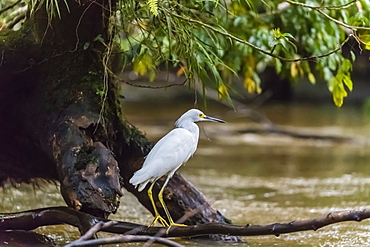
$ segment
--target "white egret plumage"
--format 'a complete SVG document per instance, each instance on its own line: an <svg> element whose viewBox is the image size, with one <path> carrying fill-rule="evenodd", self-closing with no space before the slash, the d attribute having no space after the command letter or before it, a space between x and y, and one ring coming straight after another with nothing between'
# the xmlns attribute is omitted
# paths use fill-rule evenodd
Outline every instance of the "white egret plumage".
<svg viewBox="0 0 370 247"><path fill-rule="evenodd" d="M207 116L201 111L197 109L191 109L185 113L176 121L175 126L176 128L171 131L156 143L145 159L145 160L141 169L135 172L129 182L136 187L138 186L138 191L142 191L149 182L151 184L148 190L148 195L153 207L155 215L153 222L148 226L153 226L158 221L164 226L181 225L175 223L172 218L163 200L163 191L168 182L178 168L182 165L187 162L189 158L193 155L197 148L199 136L199 128L195 122L204 121L211 121L224 123L225 121L215 118ZM158 179L167 174L167 177L158 195L158 198L167 216L169 223L159 214L154 201L152 193L153 186Z"/></svg>

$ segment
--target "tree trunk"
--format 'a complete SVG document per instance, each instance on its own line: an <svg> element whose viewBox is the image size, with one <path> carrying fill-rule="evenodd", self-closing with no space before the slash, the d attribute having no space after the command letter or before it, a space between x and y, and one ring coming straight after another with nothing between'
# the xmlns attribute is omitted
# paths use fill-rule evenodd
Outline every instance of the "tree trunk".
<svg viewBox="0 0 370 247"><path fill-rule="evenodd" d="M26 23L20 31L4 30L0 32L0 122L0 184L10 180L17 182L29 182L34 178L57 180L61 183L61 192L68 206L100 217L106 217L117 210L122 195L121 186L133 193L145 207L153 211L145 190L139 194L128 182L134 172L140 168L144 157L153 145L137 129L126 122L121 115L121 107L117 98L118 87L109 78L106 68L107 48L101 43L109 44L108 23L109 9L115 8L103 0L95 1L83 0L79 4L75 1L68 1L70 12L64 5L64 1L60 1L61 20L57 16L50 21L43 5ZM164 193L165 201L175 221L195 209L199 209L198 213L190 215L184 223L191 224L214 222L229 222L223 216L209 205L203 195L180 175L176 174L171 180ZM158 181L153 190L158 191L163 181Z"/></svg>

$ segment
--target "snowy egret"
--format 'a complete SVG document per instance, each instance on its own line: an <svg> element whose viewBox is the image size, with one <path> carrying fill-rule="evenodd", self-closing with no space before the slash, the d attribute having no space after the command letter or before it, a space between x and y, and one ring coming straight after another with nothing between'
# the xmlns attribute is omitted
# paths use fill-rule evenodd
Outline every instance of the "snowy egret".
<svg viewBox="0 0 370 247"><path fill-rule="evenodd" d="M175 123L176 128L171 131L156 143L145 159L145 160L141 169L135 172L129 182L136 187L138 186L138 191L142 191L150 181L152 183L147 192L155 213L154 219L149 227L153 226L158 221L164 226L170 227L174 225L181 226L185 225L173 223L174 222L163 200L163 191L169 180L180 166L187 162L189 158L193 155L197 148L199 136L199 127L194 123L201 121L211 121L225 123L225 121L207 116L201 111L197 109L191 109L182 115ZM158 198L164 210L169 221L169 223L159 214L154 202L152 192L152 188L156 181L164 175L168 175L158 195Z"/></svg>

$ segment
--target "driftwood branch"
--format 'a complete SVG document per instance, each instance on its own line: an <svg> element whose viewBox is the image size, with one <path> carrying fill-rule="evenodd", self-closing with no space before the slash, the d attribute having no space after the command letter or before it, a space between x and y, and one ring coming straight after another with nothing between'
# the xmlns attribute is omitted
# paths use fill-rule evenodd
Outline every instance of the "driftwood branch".
<svg viewBox="0 0 370 247"><path fill-rule="evenodd" d="M106 232L120 234L130 234L150 236L157 236L158 232L163 237L189 237L216 234L239 236L276 235L302 231L315 230L331 224L347 221L360 221L370 218L370 208L358 210L351 210L331 212L324 216L307 220L292 221L288 223L277 223L266 225L249 225L241 226L218 223L211 223L181 227L172 227L168 233L165 232L163 227L153 227L149 228L146 226L127 222L117 221L114 222L87 214L65 207L56 207L52 208L46 208L16 213L4 214L0 214L0 230L31 230L41 226L61 224L67 224L78 227L81 233L86 233L91 228L99 222L113 222L107 224L103 229L100 225L91 232L95 233L97 229ZM90 231L85 239L92 237Z"/></svg>
<svg viewBox="0 0 370 247"><path fill-rule="evenodd" d="M115 224L115 222L113 221L104 222L100 221L95 225L79 239L65 246L66 247L86 246L99 245L112 244L119 243L136 242L159 243L167 246L174 247L182 247L184 246L175 242L162 237L154 236L144 236L130 235L126 233L125 235L121 235L105 238L97 239L93 239L96 233L102 230Z"/></svg>
<svg viewBox="0 0 370 247"><path fill-rule="evenodd" d="M79 242L74 242L65 246L66 247L71 247L90 246L101 245L112 244L123 243L142 242L153 241L153 242L165 245L165 246L176 247L184 247L184 246L173 241L161 237L147 236L125 235L117 235L119 236L115 236L107 238L88 240L83 241Z"/></svg>

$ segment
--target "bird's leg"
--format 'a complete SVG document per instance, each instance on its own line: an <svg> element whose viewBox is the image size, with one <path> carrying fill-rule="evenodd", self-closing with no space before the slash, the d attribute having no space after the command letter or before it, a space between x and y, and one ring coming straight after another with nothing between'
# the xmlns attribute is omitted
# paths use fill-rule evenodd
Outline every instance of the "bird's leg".
<svg viewBox="0 0 370 247"><path fill-rule="evenodd" d="M160 191L158 195L158 198L166 214L170 224L169 223L169 227L166 232L167 233L168 233L171 227L174 226L187 226L187 225L175 223L172 218L164 202L163 197L163 193L164 189L168 182L170 178L170 176L168 176Z"/></svg>
<svg viewBox="0 0 370 247"><path fill-rule="evenodd" d="M153 185L154 185L156 181L154 181L151 185L147 192L148 194L148 196L152 204L154 211L155 214L154 219L149 225L148 227L153 227L158 220L164 227L168 227L169 225L163 217L159 214L154 201L152 193Z"/></svg>

